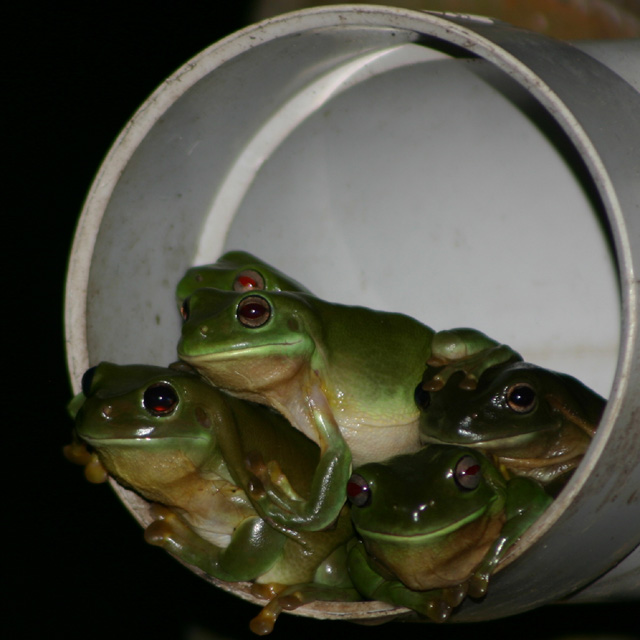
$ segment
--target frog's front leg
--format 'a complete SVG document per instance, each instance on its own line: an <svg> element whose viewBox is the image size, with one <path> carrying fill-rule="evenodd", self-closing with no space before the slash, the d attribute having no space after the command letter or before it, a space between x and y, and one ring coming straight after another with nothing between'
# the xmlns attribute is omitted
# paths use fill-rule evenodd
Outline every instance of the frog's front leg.
<svg viewBox="0 0 640 640"><path fill-rule="evenodd" d="M225 581L243 581L252 580L268 571L276 561L281 553L286 539L260 518L246 518L234 531L230 544L225 548L221 548L202 538L189 527L170 509L164 506L155 504L152 508L152 514L156 519L146 528L144 536L148 543L162 548L187 563L198 567L208 574Z"/></svg>
<svg viewBox="0 0 640 640"><path fill-rule="evenodd" d="M474 572L469 581L469 595L474 598L483 597L487 591L490 577L499 562L513 545L523 534L540 516L554 499L535 481L524 477L515 477L508 482L507 489L507 500L505 506L505 513L506 519L499 536Z"/></svg>
<svg viewBox="0 0 640 640"><path fill-rule="evenodd" d="M496 365L514 361L522 361L522 356L506 345L498 343L481 332L466 328L439 331L433 336L430 359L426 363L431 367L442 367L435 375L428 371L423 379L422 388L426 391L436 391L442 388L453 374L460 371L464 372L465 376L460 383L460 387L466 389L474 389L477 385L478 379L485 370Z"/></svg>
<svg viewBox="0 0 640 640"><path fill-rule="evenodd" d="M315 387L309 392L308 403L314 423L318 431L322 453L312 479L308 497L302 498L294 491L275 460L265 464L259 457L253 457L247 461L248 468L255 478L248 493L258 512L276 527L280 526L299 531L319 531L328 527L336 520L346 500L346 486L351 473L351 452L342 435L325 396L319 388Z"/></svg>
<svg viewBox="0 0 640 640"><path fill-rule="evenodd" d="M410 589L400 581L385 578L376 572L371 566L363 543L360 542L352 548L349 557L349 572L356 589L367 598L409 608L435 622L445 622L449 617L453 609L461 603L467 592L466 583L451 587L418 591Z"/></svg>

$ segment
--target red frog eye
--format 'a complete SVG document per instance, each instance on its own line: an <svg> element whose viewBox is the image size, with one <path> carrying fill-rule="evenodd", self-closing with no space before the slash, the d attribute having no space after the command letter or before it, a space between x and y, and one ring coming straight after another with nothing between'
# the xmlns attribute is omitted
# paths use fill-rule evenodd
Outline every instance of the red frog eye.
<svg viewBox="0 0 640 640"><path fill-rule="evenodd" d="M236 314L239 321L243 326L250 328L255 328L263 326L271 318L271 307L267 301L260 296L248 296L242 300L238 305Z"/></svg>
<svg viewBox="0 0 640 640"><path fill-rule="evenodd" d="M171 385L167 383L156 383L147 388L144 393L143 400L143 404L146 410L152 414L158 416L166 416L173 412L178 403L178 395Z"/></svg>
<svg viewBox="0 0 640 640"><path fill-rule="evenodd" d="M454 479L459 488L468 491L472 490L478 487L482 476L480 463L472 456L466 455L461 458L457 461L454 471Z"/></svg>
<svg viewBox="0 0 640 640"><path fill-rule="evenodd" d="M353 506L360 507L367 506L371 500L371 495L370 488L366 480L358 474L352 474L347 484L347 499Z"/></svg>
<svg viewBox="0 0 640 640"><path fill-rule="evenodd" d="M233 284L233 290L239 292L245 292L255 290L264 290L265 286L264 279L261 274L254 270L248 269L250 270L245 270L239 273L236 277Z"/></svg>

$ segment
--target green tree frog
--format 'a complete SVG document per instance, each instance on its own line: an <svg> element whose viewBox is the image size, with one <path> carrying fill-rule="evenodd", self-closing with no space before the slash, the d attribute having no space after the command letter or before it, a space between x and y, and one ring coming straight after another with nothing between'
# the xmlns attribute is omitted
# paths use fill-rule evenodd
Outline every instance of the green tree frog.
<svg viewBox="0 0 640 640"><path fill-rule="evenodd" d="M268 408L247 403L220 392L181 362L172 368L138 365L120 366L105 362L89 370L83 378L83 394L72 403L77 437L91 449L111 476L153 503L152 510L155 519L145 530L145 539L211 575L224 581L252 581L265 585L289 585L329 582L333 588L343 589L345 598L358 599L346 572L343 547L354 535L346 505L332 528L325 531L305 533L273 527L259 515L259 506L251 500L250 484L255 480L245 467L245 459L257 453L269 460L276 458L288 481L278 486L291 497L303 498L309 494L319 458L317 446ZM83 455L75 455L76 462L83 463Z"/></svg>
<svg viewBox="0 0 640 640"><path fill-rule="evenodd" d="M196 291L183 302L184 325L178 348L179 357L194 367L212 383L238 397L269 405L284 415L290 423L320 445L321 451L334 462L330 472L348 477L349 449L356 465L419 449L418 421L420 413L414 399L414 390L421 379L427 362L443 365L431 381L432 388L440 388L454 372L464 371L463 385L472 386L482 371L490 365L520 357L514 351L469 328L437 332L406 315L331 303L301 292L269 291L242 293L203 288ZM320 512L302 502L282 501L270 504L269 479L261 476L267 496L262 507L273 519L298 528L321 529L334 519L341 506L337 501L331 511ZM329 464L320 466L326 474Z"/></svg>
<svg viewBox="0 0 640 640"><path fill-rule="evenodd" d="M523 362L515 362L492 367L482 374L476 389L461 391L453 380L437 393L425 392L420 384L416 390L416 403L421 406L420 431L422 442L454 444L480 449L494 456L497 463L509 473L534 478L555 493L561 488L584 455L596 430L606 404L605 400L573 377ZM427 371L424 378L429 379L433 372Z"/></svg>
<svg viewBox="0 0 640 640"><path fill-rule="evenodd" d="M536 481L520 477L507 481L482 453L466 448L442 445L430 445L413 454L402 455L383 462L366 464L356 470L347 485L352 519L361 541L351 549L348 562L353 584L365 597L409 608L435 621L444 622L465 596L482 597L487 591L490 576L508 550L549 505L552 499Z"/></svg>

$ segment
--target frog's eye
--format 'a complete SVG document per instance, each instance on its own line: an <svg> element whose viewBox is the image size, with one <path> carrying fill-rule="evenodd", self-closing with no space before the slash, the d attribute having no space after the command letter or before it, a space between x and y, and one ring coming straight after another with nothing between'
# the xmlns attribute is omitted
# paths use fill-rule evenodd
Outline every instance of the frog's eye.
<svg viewBox="0 0 640 640"><path fill-rule="evenodd" d="M87 397L90 395L91 387L97 367L95 366L90 368L83 374L81 382L81 390L85 397Z"/></svg>
<svg viewBox="0 0 640 640"><path fill-rule="evenodd" d="M510 409L517 413L523 414L531 412L537 405L537 398L535 389L530 385L526 383L517 383L510 387L506 393L506 402Z"/></svg>
<svg viewBox="0 0 640 640"><path fill-rule="evenodd" d="M351 504L357 507L363 507L368 505L371 500L371 494L369 485L363 477L358 474L352 474L347 484L347 498Z"/></svg>
<svg viewBox="0 0 640 640"><path fill-rule="evenodd" d="M190 303L189 298L186 298L181 305L180 310L182 317L185 322L188 320L190 313Z"/></svg>
<svg viewBox="0 0 640 640"><path fill-rule="evenodd" d="M264 290L265 286L264 279L261 274L254 270L248 269L250 270L245 270L239 273L236 277L233 284L233 290L239 292L244 292L254 290Z"/></svg>
<svg viewBox="0 0 640 640"><path fill-rule="evenodd" d="M423 388L422 383L421 383L415 388L414 396L415 402L419 409L425 410L429 407L431 398L430 393Z"/></svg>
<svg viewBox="0 0 640 640"><path fill-rule="evenodd" d="M454 479L459 488L469 491L478 487L481 479L481 466L473 456L465 455L457 461L454 471Z"/></svg>
<svg viewBox="0 0 640 640"><path fill-rule="evenodd" d="M263 298L259 296L248 296L239 303L236 314L238 319L243 326L251 328L255 328L263 326L271 317L271 308L268 302Z"/></svg>
<svg viewBox="0 0 640 640"><path fill-rule="evenodd" d="M143 404L146 410L150 413L157 416L166 416L173 412L178 403L178 397L177 393L172 386L167 383L161 382L152 385L145 390L143 398Z"/></svg>

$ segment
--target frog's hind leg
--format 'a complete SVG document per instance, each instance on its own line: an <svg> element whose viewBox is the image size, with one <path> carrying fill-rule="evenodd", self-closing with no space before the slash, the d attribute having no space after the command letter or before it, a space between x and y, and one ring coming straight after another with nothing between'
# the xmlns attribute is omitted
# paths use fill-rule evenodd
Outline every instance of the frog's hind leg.
<svg viewBox="0 0 640 640"><path fill-rule="evenodd" d="M362 596L352 587L330 587L312 583L289 586L277 593L250 623L250 630L257 635L267 635L272 632L279 615L284 611L291 611L301 606L317 601L329 601L352 602L362 600Z"/></svg>

